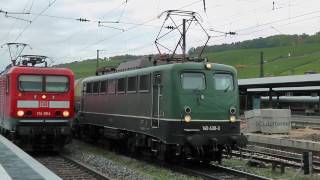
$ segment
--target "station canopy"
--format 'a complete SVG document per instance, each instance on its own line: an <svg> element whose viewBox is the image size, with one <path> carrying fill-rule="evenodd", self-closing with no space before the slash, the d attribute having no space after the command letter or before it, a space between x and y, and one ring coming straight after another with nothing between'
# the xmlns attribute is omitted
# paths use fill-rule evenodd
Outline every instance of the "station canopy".
<svg viewBox="0 0 320 180"><path fill-rule="evenodd" d="M252 93L257 92L267 92L271 90L273 91L280 92L319 92L320 90L320 74L307 74L305 75L294 75L288 76L270 77L260 78L242 79L238 80L239 88L240 92L244 93L244 94L252 92Z"/></svg>

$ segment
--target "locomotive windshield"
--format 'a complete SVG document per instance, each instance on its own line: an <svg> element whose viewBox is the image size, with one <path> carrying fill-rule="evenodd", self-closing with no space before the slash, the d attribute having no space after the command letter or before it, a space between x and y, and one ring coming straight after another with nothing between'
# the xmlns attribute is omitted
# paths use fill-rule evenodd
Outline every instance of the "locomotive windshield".
<svg viewBox="0 0 320 180"><path fill-rule="evenodd" d="M202 90L206 88L205 79L205 77L203 73L184 73L182 74L181 75L182 83L182 87L183 89L194 90Z"/></svg>
<svg viewBox="0 0 320 180"><path fill-rule="evenodd" d="M215 90L227 92L228 91L233 91L234 89L233 76L230 74L226 74L220 73L222 74L214 74L213 77Z"/></svg>
<svg viewBox="0 0 320 180"><path fill-rule="evenodd" d="M36 75L23 75L19 76L19 87L21 91L26 91L41 92L43 87L43 80L42 76Z"/></svg>
<svg viewBox="0 0 320 180"><path fill-rule="evenodd" d="M52 76L32 75L20 75L19 78L19 87L20 91L29 92L67 92L69 89L69 81L67 77L65 76Z"/></svg>
<svg viewBox="0 0 320 180"><path fill-rule="evenodd" d="M45 80L46 82L45 87L45 91L48 92L64 92L68 91L68 78L64 76L46 76Z"/></svg>

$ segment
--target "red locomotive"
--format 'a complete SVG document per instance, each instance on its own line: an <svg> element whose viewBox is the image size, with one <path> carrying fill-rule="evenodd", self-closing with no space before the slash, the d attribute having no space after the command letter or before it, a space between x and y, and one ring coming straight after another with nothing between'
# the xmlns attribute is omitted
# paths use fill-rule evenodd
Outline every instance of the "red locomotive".
<svg viewBox="0 0 320 180"><path fill-rule="evenodd" d="M1 133L5 135L21 146L26 150L36 150L44 148L56 151L65 145L70 139L70 125L74 112L74 74L70 69L60 68L35 67L33 62L32 66L28 66L29 61L24 61L21 66L9 66L0 76L0 125Z"/></svg>

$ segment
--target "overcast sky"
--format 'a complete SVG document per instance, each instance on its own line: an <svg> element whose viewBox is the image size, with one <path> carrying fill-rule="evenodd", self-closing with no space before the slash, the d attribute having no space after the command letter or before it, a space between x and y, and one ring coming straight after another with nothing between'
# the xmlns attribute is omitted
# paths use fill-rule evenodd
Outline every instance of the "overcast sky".
<svg viewBox="0 0 320 180"><path fill-rule="evenodd" d="M206 0L206 13L204 9L203 0L76 0L0 0L0 10L10 12L7 18L4 13L0 13L0 43L14 42L29 43L32 49L26 48L23 54L40 54L54 58L55 64L77 60L96 57L96 49L107 50L102 52L100 56L105 57L124 54L148 54L157 52L154 41L166 16L157 17L161 12L171 9L189 10L198 12L202 18L202 24L207 30L214 29L208 33L214 37L210 39L209 45L234 42L279 34L300 34L304 33L311 34L320 31L320 0L210 0ZM194 25L187 34L187 48L203 45L206 37L200 30L199 25ZM2 47L0 51L1 69L9 63L9 55L7 47ZM227 32L234 31L238 35L228 36L215 31ZM174 34L164 39L163 43L172 43ZM104 23L105 27L98 27L98 21L118 22L120 23ZM80 22L75 19L84 18L92 21L89 22ZM29 14L12 14L12 12L19 13L31 13Z"/></svg>

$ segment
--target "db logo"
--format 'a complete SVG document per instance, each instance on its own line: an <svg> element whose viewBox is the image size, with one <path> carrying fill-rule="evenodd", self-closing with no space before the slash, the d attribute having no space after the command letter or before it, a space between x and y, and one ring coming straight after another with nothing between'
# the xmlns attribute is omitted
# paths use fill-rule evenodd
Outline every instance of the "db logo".
<svg viewBox="0 0 320 180"><path fill-rule="evenodd" d="M45 108L49 107L49 102L47 101L40 101L39 106L43 108Z"/></svg>

